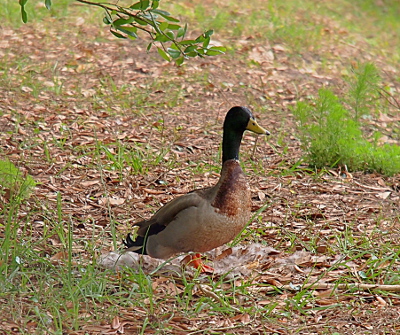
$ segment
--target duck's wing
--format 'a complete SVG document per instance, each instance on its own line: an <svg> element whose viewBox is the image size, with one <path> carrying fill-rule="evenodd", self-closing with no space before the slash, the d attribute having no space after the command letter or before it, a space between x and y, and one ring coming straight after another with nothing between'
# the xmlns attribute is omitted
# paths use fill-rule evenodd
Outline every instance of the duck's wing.
<svg viewBox="0 0 400 335"><path fill-rule="evenodd" d="M159 209L150 219L135 223L135 227L136 226L140 227L137 233L140 236L150 236L158 233L166 228L170 222L172 222L179 214L181 212L191 207L199 207L204 201L208 201L202 196L204 190L191 192L174 199Z"/></svg>

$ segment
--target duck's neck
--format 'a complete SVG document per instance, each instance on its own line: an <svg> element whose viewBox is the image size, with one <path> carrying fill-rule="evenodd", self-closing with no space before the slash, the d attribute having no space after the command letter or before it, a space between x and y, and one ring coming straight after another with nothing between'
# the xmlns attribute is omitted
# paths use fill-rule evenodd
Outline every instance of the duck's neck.
<svg viewBox="0 0 400 335"><path fill-rule="evenodd" d="M224 129L223 135L222 148L222 161L223 163L227 161L228 160L234 159L239 160L239 151L242 138L243 134L243 132L236 132L230 129Z"/></svg>

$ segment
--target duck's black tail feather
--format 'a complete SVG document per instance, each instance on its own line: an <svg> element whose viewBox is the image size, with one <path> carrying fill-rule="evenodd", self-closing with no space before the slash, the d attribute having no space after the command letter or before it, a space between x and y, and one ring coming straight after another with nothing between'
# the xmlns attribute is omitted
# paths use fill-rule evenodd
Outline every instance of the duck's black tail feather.
<svg viewBox="0 0 400 335"><path fill-rule="evenodd" d="M123 243L129 251L132 251L141 254L147 255L146 248L146 237L138 236L137 236L135 240L132 240L131 236L129 233L124 241L123 239Z"/></svg>

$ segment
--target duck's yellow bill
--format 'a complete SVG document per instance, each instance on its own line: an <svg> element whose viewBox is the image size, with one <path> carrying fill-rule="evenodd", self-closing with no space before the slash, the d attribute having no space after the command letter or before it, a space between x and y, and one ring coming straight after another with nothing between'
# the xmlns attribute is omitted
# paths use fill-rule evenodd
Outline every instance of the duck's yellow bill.
<svg viewBox="0 0 400 335"><path fill-rule="evenodd" d="M252 131L253 132L257 134L271 135L269 134L271 133L259 125L255 119L250 118L250 119L247 125L246 130Z"/></svg>

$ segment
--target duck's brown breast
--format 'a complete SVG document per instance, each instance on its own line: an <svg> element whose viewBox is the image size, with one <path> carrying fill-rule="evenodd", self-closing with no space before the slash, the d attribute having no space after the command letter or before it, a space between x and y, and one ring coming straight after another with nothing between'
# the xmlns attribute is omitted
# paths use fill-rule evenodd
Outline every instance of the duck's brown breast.
<svg viewBox="0 0 400 335"><path fill-rule="evenodd" d="M228 217L241 216L245 213L250 211L251 204L250 191L245 175L242 170L238 161L236 160L229 160L224 163L221 173L221 177L217 185L218 189L212 205L216 209L218 213L228 216Z"/></svg>

